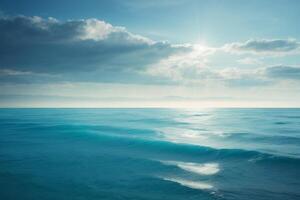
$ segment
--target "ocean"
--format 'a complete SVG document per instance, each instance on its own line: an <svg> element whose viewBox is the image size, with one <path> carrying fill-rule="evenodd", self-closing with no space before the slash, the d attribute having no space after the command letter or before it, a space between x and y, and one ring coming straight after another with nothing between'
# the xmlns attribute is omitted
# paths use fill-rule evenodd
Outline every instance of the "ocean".
<svg viewBox="0 0 300 200"><path fill-rule="evenodd" d="M194 199L209 200L217 199L232 200L293 200L300 199L300 109L241 109L221 108L217 109L0 109L0 200L119 200L123 199L150 200L190 200Z"/></svg>

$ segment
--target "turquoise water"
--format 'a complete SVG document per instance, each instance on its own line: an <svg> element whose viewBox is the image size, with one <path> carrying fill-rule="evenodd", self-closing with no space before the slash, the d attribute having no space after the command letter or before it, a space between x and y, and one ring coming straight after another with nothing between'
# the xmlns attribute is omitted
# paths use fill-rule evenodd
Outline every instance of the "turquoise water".
<svg viewBox="0 0 300 200"><path fill-rule="evenodd" d="M13 199L31 200L106 199L114 200L125 199L159 200L168 199L198 199L281 200L300 199L300 109L203 109L195 110L173 109L1 109L0 116L0 199L6 200Z"/></svg>

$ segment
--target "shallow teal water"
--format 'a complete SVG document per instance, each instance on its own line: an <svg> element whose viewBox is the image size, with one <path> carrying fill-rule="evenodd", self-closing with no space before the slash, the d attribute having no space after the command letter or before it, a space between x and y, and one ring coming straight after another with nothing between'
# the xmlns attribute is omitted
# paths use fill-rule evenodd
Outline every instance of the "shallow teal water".
<svg viewBox="0 0 300 200"><path fill-rule="evenodd" d="M149 199L153 200L166 199L266 199L279 200L300 199L300 109L209 109L195 110L173 109L0 109L0 199L64 199Z"/></svg>

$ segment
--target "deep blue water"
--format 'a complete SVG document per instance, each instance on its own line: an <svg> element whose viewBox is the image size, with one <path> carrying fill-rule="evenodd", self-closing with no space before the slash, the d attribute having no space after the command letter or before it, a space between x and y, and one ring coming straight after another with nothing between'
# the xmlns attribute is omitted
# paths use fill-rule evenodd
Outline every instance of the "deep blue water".
<svg viewBox="0 0 300 200"><path fill-rule="evenodd" d="M0 109L0 199L7 200L13 199L32 200L66 200L101 199L118 200L122 199L161 200L193 199L282 200L293 200L300 199L300 109L209 109L195 110L173 109Z"/></svg>

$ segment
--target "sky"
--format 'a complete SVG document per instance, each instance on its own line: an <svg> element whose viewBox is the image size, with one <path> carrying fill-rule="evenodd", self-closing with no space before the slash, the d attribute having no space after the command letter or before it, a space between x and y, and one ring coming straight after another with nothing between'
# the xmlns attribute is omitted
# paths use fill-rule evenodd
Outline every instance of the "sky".
<svg viewBox="0 0 300 200"><path fill-rule="evenodd" d="M41 0L0 0L0 107L300 107L300 28L299 24L300 14L300 1L294 0L151 0L53 0L49 1Z"/></svg>

